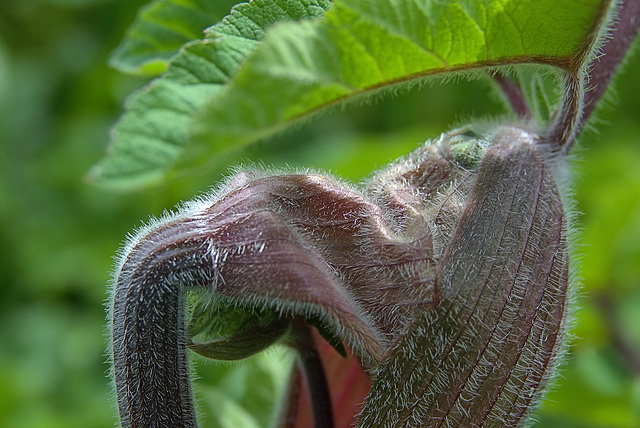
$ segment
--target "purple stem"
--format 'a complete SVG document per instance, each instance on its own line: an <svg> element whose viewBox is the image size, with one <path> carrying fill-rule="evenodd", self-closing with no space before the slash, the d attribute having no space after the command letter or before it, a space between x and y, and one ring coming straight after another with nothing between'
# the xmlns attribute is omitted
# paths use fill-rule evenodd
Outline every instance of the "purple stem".
<svg viewBox="0 0 640 428"><path fill-rule="evenodd" d="M531 113L525 98L521 87L511 79L498 72L493 74L493 78L500 87L509 104L513 110L518 116L526 118L531 118Z"/></svg>
<svg viewBox="0 0 640 428"><path fill-rule="evenodd" d="M562 116L550 133L549 140L559 145L566 154L570 151L608 86L636 37L640 28L640 0L621 0L617 12L617 17L609 28L610 34L603 42L600 55L589 64L584 85L589 85L584 89L581 75L581 67L577 67L571 71L566 83L567 97L562 107Z"/></svg>
<svg viewBox="0 0 640 428"><path fill-rule="evenodd" d="M170 222L156 229L131 249L117 274L113 298L112 318L113 356L113 370L122 428L197 427L196 414L192 398L187 355L187 335L184 317L184 289L190 287L197 287L211 282L214 274L211 260L201 239L183 222Z"/></svg>
<svg viewBox="0 0 640 428"><path fill-rule="evenodd" d="M296 318L293 323L293 329L296 335L296 341L295 345L299 352L300 363L303 368L309 392L313 415L314 428L334 428L334 423L332 407L328 384L322 362L310 330L303 318Z"/></svg>
<svg viewBox="0 0 640 428"><path fill-rule="evenodd" d="M611 36L604 43L601 55L590 64L588 74L588 87L584 100L584 108L579 132L586 123L596 107L599 100L606 90L611 80L636 37L640 28L640 0L622 0L617 15L617 19L611 29Z"/></svg>

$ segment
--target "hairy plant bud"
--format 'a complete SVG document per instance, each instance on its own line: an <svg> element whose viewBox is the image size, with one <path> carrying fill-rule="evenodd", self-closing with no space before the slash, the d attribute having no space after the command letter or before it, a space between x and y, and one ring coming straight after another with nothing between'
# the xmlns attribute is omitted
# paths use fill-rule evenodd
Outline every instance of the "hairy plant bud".
<svg viewBox="0 0 640 428"><path fill-rule="evenodd" d="M419 315L376 372L375 382L360 421L362 427L441 427L518 426L538 398L557 360L565 325L568 274L567 227L561 196L552 172L549 155L532 134L519 129L506 127L498 130L480 162L472 191L467 200L452 237L439 261L435 279L440 298L438 306Z"/></svg>
<svg viewBox="0 0 640 428"><path fill-rule="evenodd" d="M512 126L486 131L459 130L446 134L379 172L358 189L321 173L257 171L236 174L224 187L141 230L126 246L115 274L112 309L113 367L121 421L125 427L196 426L188 377L187 348L216 359L241 359L296 334L301 319L314 326L339 350L346 344L372 375L374 383L360 420L360 426L517 426L539 396L557 357L564 327L568 270L565 214L553 170L555 161L532 133ZM190 326L186 328L185 290L198 290Z"/></svg>

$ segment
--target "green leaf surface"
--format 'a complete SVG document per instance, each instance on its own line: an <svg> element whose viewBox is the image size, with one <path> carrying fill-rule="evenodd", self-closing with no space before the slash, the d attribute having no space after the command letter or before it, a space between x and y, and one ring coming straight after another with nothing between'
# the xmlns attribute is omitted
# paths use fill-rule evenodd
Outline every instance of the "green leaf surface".
<svg viewBox="0 0 640 428"><path fill-rule="evenodd" d="M130 73L150 75L158 75L166 70L168 61L172 58L185 43L202 38L205 29L225 17L236 2L235 0L157 0L150 3L141 9L135 22L131 25L125 38L112 54L110 60L110 64L122 71Z"/></svg>
<svg viewBox="0 0 640 428"><path fill-rule="evenodd" d="M546 0L526 1L493 0L488 2L474 1L437 2L424 0L344 0L336 3L325 19L318 22L276 26L267 36L264 42L238 73L227 90L211 100L196 123L198 143L211 145L212 149L206 156L212 156L231 146L244 144L266 136L300 118L336 103L372 94L379 90L434 75L491 66L535 62L554 65L568 64L578 54L605 6L603 0L569 1Z"/></svg>
<svg viewBox="0 0 640 428"><path fill-rule="evenodd" d="M256 0L250 3L238 4L224 20L208 29L205 39L186 44L171 63L167 73L130 98L125 113L112 129L112 136L107 157L91 169L88 179L110 187L130 189L159 182L182 152L188 138L188 126L193 117L206 101L215 97L263 36L265 29L279 21L303 19L322 15L331 4L329 0L311 0L301 3L282 0Z"/></svg>
<svg viewBox="0 0 640 428"><path fill-rule="evenodd" d="M157 87L153 87L133 101L127 114L117 126L110 157L92 174L102 183L120 186L137 186L162 179L172 172L186 170L211 162L224 153L273 134L300 120L326 108L412 83L421 83L426 78L492 67L531 63L571 67L609 6L609 0L462 0L445 2L426 0L338 0L324 18L314 21L288 22L273 26L255 51L255 40L261 38L263 29L278 21L296 21L305 16L319 16L309 0L253 3L279 3L280 11L276 17L266 13L236 25L234 35L215 27L204 42L192 45L172 64L165 79L155 86L166 86L168 91L156 97ZM224 69L224 78L211 82L206 79ZM188 100L192 105L186 110L174 107L183 105ZM291 10L301 13L291 17ZM258 37L252 32L257 25ZM219 58L229 61L220 64ZM132 138L123 131L139 138Z"/></svg>

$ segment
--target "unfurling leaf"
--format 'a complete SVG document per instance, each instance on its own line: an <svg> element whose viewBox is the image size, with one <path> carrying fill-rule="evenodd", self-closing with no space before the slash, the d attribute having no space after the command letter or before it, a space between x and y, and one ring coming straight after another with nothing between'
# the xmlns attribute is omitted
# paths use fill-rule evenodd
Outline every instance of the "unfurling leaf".
<svg viewBox="0 0 640 428"><path fill-rule="evenodd" d="M123 427L195 426L186 355L188 345L203 355L236 358L249 355L279 340L295 344L300 331L300 319L321 326L327 336L339 338L363 363L375 380L360 422L362 426L397 426L420 427L432 422L461 426L500 421L516 427L537 399L561 349L568 275L565 215L554 172L559 161L533 132L512 127L453 130L387 167L358 188L321 173L257 171L237 173L224 187L141 230L125 249L115 276L112 316L114 372ZM206 304L196 308L190 333L216 337L209 341L192 343L185 326L185 293L195 289ZM228 326L228 321L236 311L241 315Z"/></svg>

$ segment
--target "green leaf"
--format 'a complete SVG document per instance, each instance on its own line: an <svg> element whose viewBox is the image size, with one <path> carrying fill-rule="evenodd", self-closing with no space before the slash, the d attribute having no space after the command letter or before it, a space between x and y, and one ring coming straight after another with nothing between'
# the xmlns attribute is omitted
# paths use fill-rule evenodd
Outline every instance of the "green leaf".
<svg viewBox="0 0 640 428"><path fill-rule="evenodd" d="M584 55L582 51L610 5L610 0L493 0L489 1L467 0L440 2L425 0L338 0L324 18L311 21L281 23L270 28L262 42L257 44L266 28L279 21L297 21L303 18L321 16L330 5L328 1L257 1L236 7L231 17L212 29L205 40L188 46L171 65L166 76L132 100L129 110L115 129L110 156L91 172L95 179L110 186L135 187L158 181L180 171L210 162L224 153L273 134L328 107L359 99L387 90L422 82L429 77L525 63L535 63L570 68Z"/></svg>
<svg viewBox="0 0 640 428"><path fill-rule="evenodd" d="M289 328L289 321L279 317L274 311L254 308L250 309L234 306L232 302L207 298L198 294L200 298L194 298L191 320L189 324L189 335L191 340L190 349L203 356L212 359L230 361L243 359L260 352L271 346L285 334Z"/></svg>
<svg viewBox="0 0 640 428"><path fill-rule="evenodd" d="M533 62L555 65L570 64L579 53L596 20L601 17L608 3L601 0L588 0L584 2L548 0L522 1L495 0L487 2L468 0L437 2L425 0L338 0L322 21L274 26L258 50L247 61L226 90L210 101L195 123L198 143L212 149L200 159L205 160L231 147L248 143L276 132L293 122L331 105L373 94L377 91L438 74L466 71L483 67Z"/></svg>
<svg viewBox="0 0 640 428"><path fill-rule="evenodd" d="M303 19L320 16L332 4L327 0L308 0L303 4L278 0L256 0L250 3L244 3L236 6L228 17L208 30L205 39L187 44L170 64L167 73L130 98L126 112L112 129L112 136L107 157L90 170L89 179L105 186L130 189L155 183L162 179L181 153L188 139L188 126L193 117L206 101L216 95L228 81L239 65L255 47L264 34L264 30L278 21Z"/></svg>
<svg viewBox="0 0 640 428"><path fill-rule="evenodd" d="M143 7L139 12L136 20L129 29L125 38L112 54L110 58L110 64L122 71L130 73L150 75L158 75L166 70L168 61L172 58L185 43L202 38L204 30L227 15L236 2L235 0L156 0Z"/></svg>

